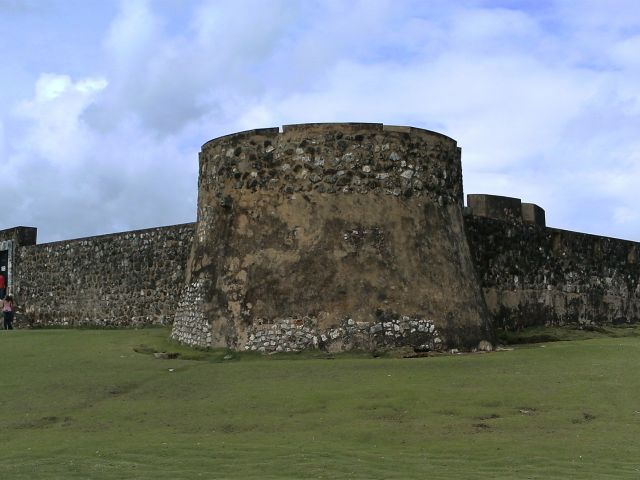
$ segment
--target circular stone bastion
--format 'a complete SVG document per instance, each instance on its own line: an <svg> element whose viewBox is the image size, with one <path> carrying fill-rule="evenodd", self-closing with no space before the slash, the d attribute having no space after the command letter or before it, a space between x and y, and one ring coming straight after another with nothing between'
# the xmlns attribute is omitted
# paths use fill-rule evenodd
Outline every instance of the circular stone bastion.
<svg viewBox="0 0 640 480"><path fill-rule="evenodd" d="M187 268L187 278L174 319L172 338L195 347L218 347L265 352L296 351L315 348L334 351L412 346L417 352L455 348L471 349L491 337L489 316L475 274L463 226L460 149L452 138L419 128L363 123L289 125L241 132L217 138L204 144L199 158L199 188L196 232Z"/></svg>

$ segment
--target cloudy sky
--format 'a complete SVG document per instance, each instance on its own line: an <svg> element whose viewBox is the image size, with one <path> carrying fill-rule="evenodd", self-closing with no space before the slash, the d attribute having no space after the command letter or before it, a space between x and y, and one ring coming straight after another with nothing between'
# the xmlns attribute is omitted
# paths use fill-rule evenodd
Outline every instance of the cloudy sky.
<svg viewBox="0 0 640 480"><path fill-rule="evenodd" d="M456 139L463 150L464 192L516 196L545 208L549 226L640 240L640 9L636 0L567 1L339 0L0 0L0 229L23 225L39 227L39 242L195 221L197 188L197 151L210 138L244 129L308 122L355 121L410 125L439 131Z"/></svg>

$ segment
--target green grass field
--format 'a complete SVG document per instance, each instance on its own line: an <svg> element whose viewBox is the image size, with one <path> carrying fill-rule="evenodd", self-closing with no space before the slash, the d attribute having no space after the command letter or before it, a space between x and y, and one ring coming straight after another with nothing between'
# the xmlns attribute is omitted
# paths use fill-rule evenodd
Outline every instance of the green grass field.
<svg viewBox="0 0 640 480"><path fill-rule="evenodd" d="M529 345L491 354L457 355L410 359L376 358L362 354L330 358L312 354L263 357L238 354L224 361L225 352L194 352L175 360L158 360L145 350L189 351L167 343L168 330L30 330L0 332L0 479L71 479L318 478L640 478L640 338L625 336Z"/></svg>

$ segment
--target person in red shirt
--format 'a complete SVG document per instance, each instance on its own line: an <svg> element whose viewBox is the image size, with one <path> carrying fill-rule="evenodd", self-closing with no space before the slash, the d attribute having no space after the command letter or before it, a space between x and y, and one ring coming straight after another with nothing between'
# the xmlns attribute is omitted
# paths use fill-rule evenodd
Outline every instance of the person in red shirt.
<svg viewBox="0 0 640 480"><path fill-rule="evenodd" d="M4 274L0 273L0 299L4 299L5 298L6 288L6 284Z"/></svg>

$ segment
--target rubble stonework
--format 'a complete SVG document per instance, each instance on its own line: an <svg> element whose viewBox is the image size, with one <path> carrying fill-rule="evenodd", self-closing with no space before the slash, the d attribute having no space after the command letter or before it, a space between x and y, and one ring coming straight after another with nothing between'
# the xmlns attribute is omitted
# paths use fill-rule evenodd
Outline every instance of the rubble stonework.
<svg viewBox="0 0 640 480"><path fill-rule="evenodd" d="M164 325L172 323L178 300L183 289L188 252L193 238L194 224L187 224L35 245L22 246L16 250L13 288L19 308L16 326L129 326Z"/></svg>
<svg viewBox="0 0 640 480"><path fill-rule="evenodd" d="M185 286L181 294L174 317L175 320L172 332L172 337L182 343L197 347L205 348L211 344L212 338L211 325L204 313L203 309L198 307L203 305L205 292L209 289L206 280L200 279Z"/></svg>
<svg viewBox="0 0 640 480"><path fill-rule="evenodd" d="M410 127L385 126L378 124L304 124L284 126L282 135L277 128L253 130L221 137L203 145L201 155L202 172L199 185L201 191L219 192L222 186L230 190L268 191L289 194L304 192L335 194L365 194L370 193L408 197L425 195L441 204L454 203L462 204L462 183L460 153L455 141L440 134Z"/></svg>
<svg viewBox="0 0 640 480"><path fill-rule="evenodd" d="M370 124L308 124L242 132L206 142L201 151L197 229L187 271L187 285L208 284L198 301L183 301L176 315L172 337L190 345L271 351L312 347L371 348L382 341L419 347L439 343L427 337L437 330L440 345L471 348L492 335L489 320L471 262L462 221L462 185L460 152L454 139L421 129ZM382 321L383 334L370 331L380 323L375 312L392 311L400 318L413 319L392 333ZM432 331L412 333L410 322L417 322L414 328L423 328L427 318Z"/></svg>
<svg viewBox="0 0 640 480"><path fill-rule="evenodd" d="M249 330L248 340L243 349L262 353L293 352L317 348L329 351L357 350L374 350L412 345L417 351L440 351L444 346L432 321L405 316L391 315L384 312L376 322L356 322L350 318L331 328L319 330L317 319L306 317L302 319L279 319L265 324L260 318Z"/></svg>

